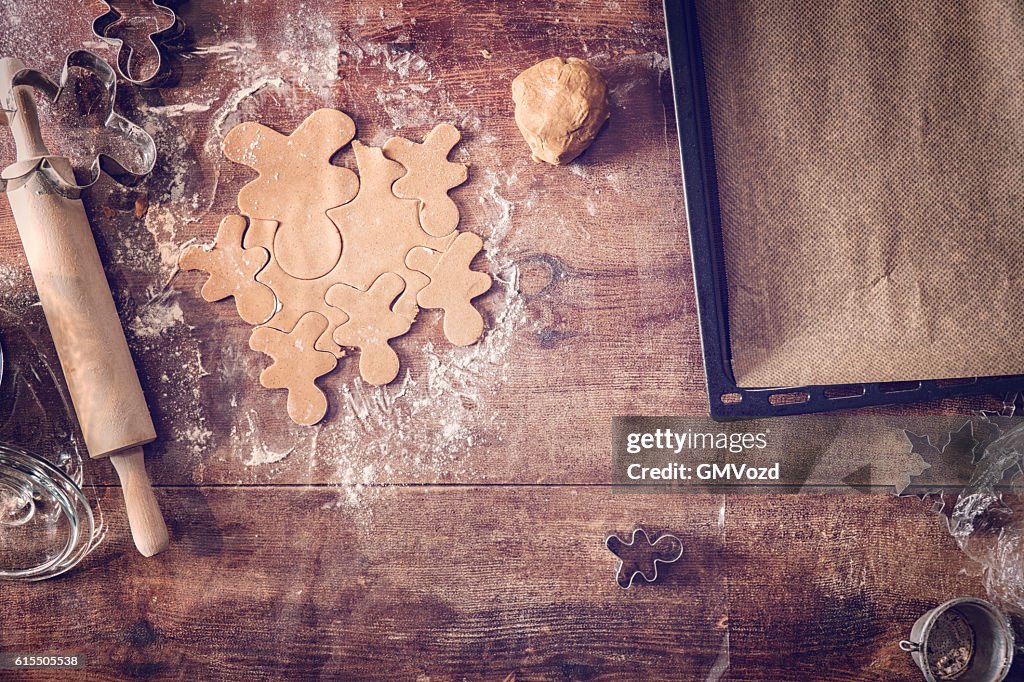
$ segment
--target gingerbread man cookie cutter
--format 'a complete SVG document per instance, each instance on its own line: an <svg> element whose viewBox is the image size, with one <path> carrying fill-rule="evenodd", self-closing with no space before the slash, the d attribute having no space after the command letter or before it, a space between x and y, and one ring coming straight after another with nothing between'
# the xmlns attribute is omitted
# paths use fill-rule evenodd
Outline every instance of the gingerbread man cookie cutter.
<svg viewBox="0 0 1024 682"><path fill-rule="evenodd" d="M148 75L140 77L133 72L132 59L136 49L111 33L125 20L125 14L117 9L118 0L100 0L107 10L93 20L92 29L94 35L103 41L115 47L117 51L115 63L118 72L124 80L139 87L148 88L156 87L166 81L171 72L169 65L170 44L185 33L185 24L174 9L172 0L151 0L150 5L165 20L157 23L157 29L147 34L147 40L156 57L156 65Z"/></svg>
<svg viewBox="0 0 1024 682"><path fill-rule="evenodd" d="M118 160L104 152L96 154L89 168L89 179L81 184L58 171L57 166L62 166L63 158L55 155L42 156L23 160L9 166L0 173L0 192L5 191L10 183L21 182L37 171L59 195L72 199L80 198L82 192L96 183L103 173L123 186L137 186L153 169L157 159L157 149L153 138L142 128L116 112L117 76L112 67L96 54L85 50L78 50L70 53L66 58L57 82L36 69L22 69L12 77L12 92L19 86L26 85L39 92L52 103L58 102L67 90L72 68L82 68L100 82L107 100L102 127L118 134L136 149L139 159L139 168L134 170L127 167ZM13 102L0 102L6 117L21 116Z"/></svg>
<svg viewBox="0 0 1024 682"><path fill-rule="evenodd" d="M666 533L657 534L653 542L647 531L638 527L633 530L629 541L623 541L615 532L606 537L605 546L619 559L616 571L616 582L620 588L629 589L638 575L649 584L658 580L658 564L671 564L679 560L683 553L682 543L676 536Z"/></svg>

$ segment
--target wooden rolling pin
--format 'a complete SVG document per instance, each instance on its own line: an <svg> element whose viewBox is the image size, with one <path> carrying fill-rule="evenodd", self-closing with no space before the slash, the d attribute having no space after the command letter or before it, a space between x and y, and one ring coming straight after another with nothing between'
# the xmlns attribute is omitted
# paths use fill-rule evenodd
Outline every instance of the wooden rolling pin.
<svg viewBox="0 0 1024 682"><path fill-rule="evenodd" d="M37 171L9 183L7 195L90 456L110 458L121 482L131 531L138 550L145 556L153 556L168 545L168 532L145 470L142 445L156 440L155 430L109 288L82 200L63 197ZM16 143L18 164L50 155L41 136L32 90L24 85L12 89L12 77L25 66L16 59L1 59L0 64L0 96ZM50 157L50 164L72 185L74 174L67 159Z"/></svg>

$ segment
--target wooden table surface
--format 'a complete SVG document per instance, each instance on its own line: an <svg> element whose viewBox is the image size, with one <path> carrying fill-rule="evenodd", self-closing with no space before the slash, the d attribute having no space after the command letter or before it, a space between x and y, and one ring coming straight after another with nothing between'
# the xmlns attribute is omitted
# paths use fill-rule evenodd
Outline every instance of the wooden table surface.
<svg viewBox="0 0 1024 682"><path fill-rule="evenodd" d="M124 190L104 180L86 197L89 213L161 437L147 461L174 538L167 553L145 560L132 550L114 474L106 461L85 463L108 530L105 541L72 573L54 581L0 586L0 651L85 652L84 679L475 679L914 680L920 675L897 646L920 613L954 596L984 596L984 587L927 502L883 496L644 496L613 493L609 485L611 417L628 414L703 414L706 408L661 4L655 0L528 2L303 2L215 0L183 4L191 47L176 59L178 84L157 91L122 90L121 107L155 134L161 163L142 189ZM322 382L332 404L322 426L301 429L286 419L283 393L259 388L257 377L267 359L247 349L249 330L228 302L208 304L197 295L203 277L174 267L183 245L209 241L252 173L221 158L218 143L233 124L255 118L286 132L321 105L344 109L357 121L359 139L377 146L395 132L416 138L442 120L456 124L465 135L457 157L471 163L470 181L453 193L468 228L488 240L488 257L481 262L499 281L482 300L490 328L479 346L453 350L443 339L437 314L427 313L397 345L405 369L393 386L375 389L362 384L351 361ZM587 57L608 76L614 105L610 123L589 152L568 168L532 164L513 121L509 82L523 68L551 55ZM55 74L67 51L84 46L112 56L88 31L101 3L79 0L72 9L41 0L0 6L0 51ZM685 556L657 583L621 591L603 537L638 525L679 535ZM8 307L31 304L31 283L7 202L0 202L0 275ZM993 401L981 397L904 409L967 414ZM54 145L74 144L70 136L52 133Z"/></svg>

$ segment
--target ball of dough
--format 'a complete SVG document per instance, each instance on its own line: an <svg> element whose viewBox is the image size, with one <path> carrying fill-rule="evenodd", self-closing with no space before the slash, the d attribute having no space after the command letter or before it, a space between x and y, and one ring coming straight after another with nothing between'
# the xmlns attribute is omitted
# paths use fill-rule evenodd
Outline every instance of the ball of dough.
<svg viewBox="0 0 1024 682"><path fill-rule="evenodd" d="M512 94L515 105L515 120L524 138L530 147L534 159L556 165L566 164L576 158L590 145L609 116L606 82L600 72L586 61L571 57L565 60L559 57L553 57L536 64L518 75L512 83Z"/></svg>

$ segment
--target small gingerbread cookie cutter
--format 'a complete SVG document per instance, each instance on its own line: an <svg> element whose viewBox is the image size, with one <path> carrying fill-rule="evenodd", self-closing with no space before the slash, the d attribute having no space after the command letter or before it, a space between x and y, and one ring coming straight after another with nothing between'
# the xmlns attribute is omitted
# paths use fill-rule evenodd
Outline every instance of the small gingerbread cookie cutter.
<svg viewBox="0 0 1024 682"><path fill-rule="evenodd" d="M80 198L82 192L96 183L103 173L119 184L135 187L154 169L157 157L157 148L152 136L141 127L116 112L117 78L114 69L98 55L85 50L76 50L67 55L58 83L36 69L23 69L14 74L11 91L18 86L28 86L41 93L52 103L56 103L67 88L71 69L77 67L90 72L103 87L109 103L103 125L105 129L118 133L139 152L141 166L138 171L130 170L116 159L102 152L96 155L89 169L89 179L81 184L67 180L54 166L53 160L62 158L56 155L42 156L19 161L5 168L0 175L0 192L5 192L9 185L38 171L61 196L73 199ZM2 102L2 107L7 116L18 116L12 102Z"/></svg>
<svg viewBox="0 0 1024 682"><path fill-rule="evenodd" d="M126 16L117 10L117 0L100 0L107 10L93 21L92 30L96 37L115 47L117 51L115 63L117 71L124 80L139 87L148 88L156 87L163 83L170 74L168 52L171 43L185 33L185 25L172 5L172 0L151 0L151 6L160 14L165 15L166 21L158 24L158 28L146 36L157 57L157 63L151 74L139 78L133 72L132 65L133 47L122 40L111 35L111 30L124 20Z"/></svg>
<svg viewBox="0 0 1024 682"><path fill-rule="evenodd" d="M683 553L683 546L678 537L668 533L657 533L653 541L645 529L638 527L633 529L629 542L624 541L616 532L608 535L605 540L605 547L619 559L616 571L616 583L620 588L629 589L638 575L645 581L653 584L658 578L658 564L672 564L679 560ZM630 559L627 566L627 560L622 555L623 551L637 546L637 539L642 536L642 546L650 551L649 566L642 566L638 561Z"/></svg>

